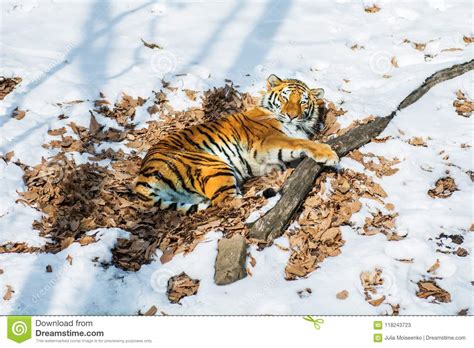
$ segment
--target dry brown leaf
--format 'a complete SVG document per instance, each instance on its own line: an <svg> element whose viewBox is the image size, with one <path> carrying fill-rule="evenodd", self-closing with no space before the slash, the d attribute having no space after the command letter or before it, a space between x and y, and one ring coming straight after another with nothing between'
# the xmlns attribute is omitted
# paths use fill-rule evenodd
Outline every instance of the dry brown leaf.
<svg viewBox="0 0 474 348"><path fill-rule="evenodd" d="M425 141L424 141L422 137L412 137L408 142L410 145L417 146L427 147L427 145Z"/></svg>
<svg viewBox="0 0 474 348"><path fill-rule="evenodd" d="M435 263L427 270L427 273L434 273L440 266L440 262L438 258Z"/></svg>
<svg viewBox="0 0 474 348"><path fill-rule="evenodd" d="M463 91L459 90L455 93L457 98L453 103L453 105L458 115L465 117L470 117L474 111L474 102L467 97L464 93Z"/></svg>
<svg viewBox="0 0 474 348"><path fill-rule="evenodd" d="M463 36L463 41L467 44L473 43L474 41L474 37Z"/></svg>
<svg viewBox="0 0 474 348"><path fill-rule="evenodd" d="M376 13L380 11L381 9L377 4L373 4L373 5L369 7L365 7L364 10L365 12L370 13Z"/></svg>
<svg viewBox="0 0 474 348"><path fill-rule="evenodd" d="M92 236L87 235L79 239L79 242L81 246L85 246L96 242L95 238Z"/></svg>
<svg viewBox="0 0 474 348"><path fill-rule="evenodd" d="M250 260L249 262L252 267L255 267L257 262L256 263L256 259L249 253L248 252L248 256Z"/></svg>
<svg viewBox="0 0 474 348"><path fill-rule="evenodd" d="M365 271L360 274L360 278L361 284L364 289L365 298L371 305L376 306L380 305L385 299L385 296L379 297L375 295L378 295L377 289L384 283L382 276L382 269L375 269L372 271ZM376 298L374 299L374 295Z"/></svg>
<svg viewBox="0 0 474 348"><path fill-rule="evenodd" d="M152 316L156 315L156 314L158 310L156 306L154 305L153 305L142 315L147 316Z"/></svg>
<svg viewBox="0 0 474 348"><path fill-rule="evenodd" d="M454 192L458 190L455 182L453 178L449 177L445 177L437 180L434 188L428 191L428 195L433 198L447 198L451 196Z"/></svg>
<svg viewBox="0 0 474 348"><path fill-rule="evenodd" d="M460 247L456 250L455 254L460 257L465 257L469 255L469 252L465 249L461 247Z"/></svg>
<svg viewBox="0 0 474 348"><path fill-rule="evenodd" d="M145 47L152 49L161 49L159 50L163 49L162 47L154 43L149 43L142 39L141 40L142 42Z"/></svg>
<svg viewBox="0 0 474 348"><path fill-rule="evenodd" d="M452 52L457 51L461 51L464 49L458 48L449 48L445 49L442 49L441 52Z"/></svg>
<svg viewBox="0 0 474 348"><path fill-rule="evenodd" d="M397 261L405 263L413 263L414 261L414 259L412 258L410 259L396 259Z"/></svg>
<svg viewBox="0 0 474 348"><path fill-rule="evenodd" d="M334 240L336 236L340 235L340 231L339 227L333 227L335 228L330 228L323 233L320 238L320 239L322 242L326 242Z"/></svg>
<svg viewBox="0 0 474 348"><path fill-rule="evenodd" d="M391 63L393 67L398 68L399 68L398 61L397 63L397 59L394 55L391 59Z"/></svg>
<svg viewBox="0 0 474 348"><path fill-rule="evenodd" d="M412 45L412 47L416 49L416 50L423 51L426 47L427 43L420 43L414 42L408 39L404 39L403 43L408 43Z"/></svg>
<svg viewBox="0 0 474 348"><path fill-rule="evenodd" d="M9 163L11 161L14 156L14 151L10 151L8 152L4 155L0 155L1 160L2 159L7 163Z"/></svg>
<svg viewBox="0 0 474 348"><path fill-rule="evenodd" d="M8 301L11 299L14 292L13 288L11 287L13 286L7 285L6 284L7 289L3 297L3 300Z"/></svg>
<svg viewBox="0 0 474 348"><path fill-rule="evenodd" d="M12 117L18 120L20 120L24 118L26 114L26 112L22 110L21 110L17 107L13 110L12 115Z"/></svg>
<svg viewBox="0 0 474 348"><path fill-rule="evenodd" d="M365 49L365 47L357 44L354 44L354 45L349 48L353 50Z"/></svg>
<svg viewBox="0 0 474 348"><path fill-rule="evenodd" d="M61 241L61 249L65 249L69 247L74 241L74 237L71 236L66 238Z"/></svg>
<svg viewBox="0 0 474 348"><path fill-rule="evenodd" d="M174 252L170 250L165 250L165 251L160 258L160 262L163 264L167 263L167 262L171 261L174 256Z"/></svg>
<svg viewBox="0 0 474 348"><path fill-rule="evenodd" d="M195 101L197 98L197 92L192 90L186 89L184 90L186 95L190 100Z"/></svg>
<svg viewBox="0 0 474 348"><path fill-rule="evenodd" d="M423 51L426 47L427 44L425 43L413 43L415 48L416 49L420 51Z"/></svg>
<svg viewBox="0 0 474 348"><path fill-rule="evenodd" d="M17 77L7 78L1 75L0 80L0 100L2 100L10 93L11 93L22 80L20 77Z"/></svg>
<svg viewBox="0 0 474 348"><path fill-rule="evenodd" d="M193 295L197 293L199 286L200 281L198 280L192 279L183 272L176 276L170 278L168 282L167 292L169 301L172 303L177 303L184 297Z"/></svg>
<svg viewBox="0 0 474 348"><path fill-rule="evenodd" d="M434 302L442 302L444 303L451 302L451 295L445 290L439 287L434 280L429 281L419 281L417 284L420 290L415 295L419 297L425 299L431 296L434 297Z"/></svg>
<svg viewBox="0 0 474 348"><path fill-rule="evenodd" d="M379 306L385 299L386 298L384 294L382 297L381 295L381 297L377 299L370 300L367 302L373 306Z"/></svg>
<svg viewBox="0 0 474 348"><path fill-rule="evenodd" d="M72 265L73 259L73 257L68 254L66 258L66 261L70 264L68 265Z"/></svg>
<svg viewBox="0 0 474 348"><path fill-rule="evenodd" d="M349 295L349 292L346 290L344 290L336 294L336 298L342 300L346 299Z"/></svg>

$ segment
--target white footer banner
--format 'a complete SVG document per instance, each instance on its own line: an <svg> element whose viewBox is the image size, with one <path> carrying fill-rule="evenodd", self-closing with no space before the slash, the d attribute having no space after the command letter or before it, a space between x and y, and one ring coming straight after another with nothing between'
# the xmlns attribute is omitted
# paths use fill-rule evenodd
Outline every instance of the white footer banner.
<svg viewBox="0 0 474 348"><path fill-rule="evenodd" d="M185 347L198 346L227 348L236 347L254 347L261 344L267 347L297 347L301 345L324 343L354 347L386 347L390 346L405 347L474 347L473 334L474 318L469 316L445 316L441 317L425 316L395 317L350 316L153 316L4 316L0 327L0 347L46 347L97 347L122 345L132 347L150 346Z"/></svg>

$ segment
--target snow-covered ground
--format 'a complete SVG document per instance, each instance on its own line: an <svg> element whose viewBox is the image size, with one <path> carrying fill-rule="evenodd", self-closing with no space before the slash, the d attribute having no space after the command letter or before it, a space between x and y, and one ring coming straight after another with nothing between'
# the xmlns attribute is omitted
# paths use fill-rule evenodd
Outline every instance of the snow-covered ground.
<svg viewBox="0 0 474 348"><path fill-rule="evenodd" d="M14 150L14 157L31 166L56 153L40 146L50 139L46 131L73 122L88 127L90 110L101 91L110 100L118 100L122 93L147 98L162 87L162 77L174 86L201 91L224 84L224 79L231 79L243 91L257 95L265 86L265 79L270 73L305 80L311 87L323 87L329 100L339 103L348 113L338 118L344 127L369 115L386 115L412 90L435 71L473 58L473 44L467 46L462 36L473 37L473 11L471 0L367 1L185 1L108 1L2 0L1 5L0 76L21 76L23 82L0 103L0 155ZM362 236L349 226L343 228L344 245L340 256L327 258L307 279L286 282L283 272L290 253L273 246L258 252L253 246L250 251L256 262L252 276L227 286L216 286L213 282L214 263L219 232L213 232L190 254L177 256L164 265L157 259L134 273L100 266L100 261L111 261L111 251L117 238L127 236L127 232L117 229L99 230L100 241L86 246L75 243L57 254L0 254L0 292L6 291L8 284L14 291L10 300L0 300L0 314L24 313L39 314L134 314L155 305L166 314L381 314L392 312L388 303L400 304L400 314L455 314L466 308L473 315L473 232L464 232L464 247L469 253L468 257L439 253L434 238L442 232L450 234L468 230L474 221L473 184L467 172L474 170L472 148L460 144L473 145L473 119L457 115L452 105L457 90L462 89L472 100L474 76L472 72L435 87L419 101L399 114L382 135L394 137L384 143L371 143L360 150L402 160L395 175L374 179L389 193L386 201L395 204L397 229L408 235L402 241L388 241L384 235ZM17 191L24 191L21 168L0 160L0 242L26 242L32 246L45 244L31 223L41 215L36 210L16 203ZM437 283L451 294L452 302L436 304L416 296L417 282L427 276L426 270L439 258L440 268L436 271ZM169 303L165 292L167 279L183 271L201 281L197 295L184 298L180 305ZM382 268L384 284L380 290L388 299L376 308L366 302L359 277L361 272ZM447 170L460 189L447 199L433 199L426 193ZM180 90L167 93L173 108L182 109L195 105ZM344 158L340 166L372 174L352 159ZM424 137L428 147L411 146L407 143L413 136ZM352 220L361 221L374 207L371 201ZM9 117L15 107L28 111L25 118L18 120ZM161 45L162 50L153 50L144 46L140 39ZM89 102L60 107L56 104L78 99ZM363 10L375 3L381 8L378 13L368 13ZM425 50L418 50L404 40L426 44ZM347 290L350 296L343 301L335 297L342 290ZM301 298L297 292L311 287L312 293ZM150 115L142 112L139 117L144 126ZM282 246L289 244L285 236L275 241ZM57 120L60 113L68 114L68 120ZM46 265L52 265L53 273L44 272ZM396 259L414 259L412 263L403 263ZM67 254L74 258L71 266L66 260ZM396 56L397 68L390 62Z"/></svg>

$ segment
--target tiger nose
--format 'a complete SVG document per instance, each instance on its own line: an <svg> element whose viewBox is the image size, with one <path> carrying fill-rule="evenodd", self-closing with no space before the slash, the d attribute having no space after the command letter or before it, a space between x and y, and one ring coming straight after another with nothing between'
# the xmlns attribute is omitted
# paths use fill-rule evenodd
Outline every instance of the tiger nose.
<svg viewBox="0 0 474 348"><path fill-rule="evenodd" d="M291 110L288 110L286 114L290 119L293 119L299 116L299 114L297 110L295 109Z"/></svg>
<svg viewBox="0 0 474 348"><path fill-rule="evenodd" d="M301 115L301 107L299 101L299 95L296 93L292 93L289 98L287 105L286 112L287 116L291 119L293 119Z"/></svg>

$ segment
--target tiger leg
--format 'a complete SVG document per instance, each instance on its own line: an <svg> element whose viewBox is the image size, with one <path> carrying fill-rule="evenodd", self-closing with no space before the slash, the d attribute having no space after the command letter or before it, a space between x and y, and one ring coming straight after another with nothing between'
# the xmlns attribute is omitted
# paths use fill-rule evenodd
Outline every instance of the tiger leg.
<svg viewBox="0 0 474 348"><path fill-rule="evenodd" d="M135 186L135 191L140 199L150 206L159 206L161 210L169 208L185 212L192 212L206 208L211 203L218 203L229 197L235 197L238 192L238 184L231 167L217 156L203 152L176 152L172 151L165 153L155 153L152 160L148 160L142 167Z"/></svg>
<svg viewBox="0 0 474 348"><path fill-rule="evenodd" d="M214 204L218 204L228 199L233 198L239 195L238 182L231 167L221 160L221 164L210 167L201 168L200 174L198 180L201 184L202 194L210 200Z"/></svg>
<svg viewBox="0 0 474 348"><path fill-rule="evenodd" d="M154 153L144 160L139 176L136 180L134 190L139 198L148 206L156 206L162 209L172 209L187 213L206 208L210 201L200 192L199 185L194 179L195 175L193 173L198 170L203 163L208 164L210 160L204 160L185 152L173 151L162 151Z"/></svg>
<svg viewBox="0 0 474 348"><path fill-rule="evenodd" d="M329 145L304 139L293 138L282 135L268 137L263 140L260 145L261 148L256 151L262 155L257 156L257 160L268 163L286 163L305 156L309 157L319 163L330 166L335 165L339 162L339 156L333 151Z"/></svg>

